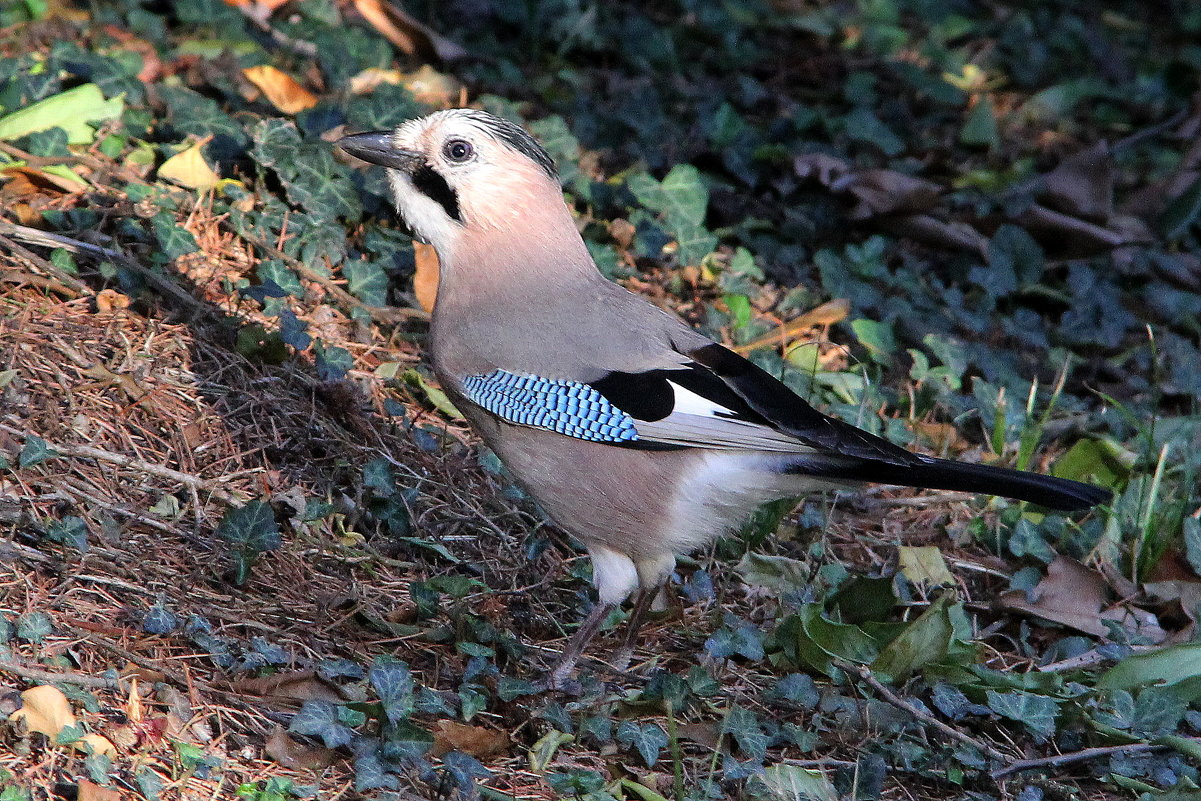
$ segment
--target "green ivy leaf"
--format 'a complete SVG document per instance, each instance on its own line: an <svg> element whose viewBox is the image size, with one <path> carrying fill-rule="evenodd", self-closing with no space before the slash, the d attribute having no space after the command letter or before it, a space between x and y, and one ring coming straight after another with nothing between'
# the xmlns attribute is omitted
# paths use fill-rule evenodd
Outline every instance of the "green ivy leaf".
<svg viewBox="0 0 1201 801"><path fill-rule="evenodd" d="M15 622L16 636L20 639L30 643L39 644L43 642L45 638L53 633L54 629L51 619L45 612L35 611L22 614L17 617Z"/></svg>
<svg viewBox="0 0 1201 801"><path fill-rule="evenodd" d="M635 721L626 719L619 724L616 737L617 741L623 745L635 747L647 767L653 767L658 761L661 752L668 742L668 736L661 727L654 723L639 723Z"/></svg>
<svg viewBox="0 0 1201 801"><path fill-rule="evenodd" d="M384 661L380 660L373 665L369 673L369 682L378 695L386 717L390 723L395 724L399 721L408 717L413 708L413 680L408 665L401 661Z"/></svg>
<svg viewBox="0 0 1201 801"><path fill-rule="evenodd" d="M769 739L764 732L756 715L749 709L735 704L731 707L722 724L722 733L731 735L746 756L756 761L761 761L766 754Z"/></svg>
<svg viewBox="0 0 1201 801"><path fill-rule="evenodd" d="M1058 707L1054 700L1046 696L1020 691L1002 693L989 689L986 694L988 707L1001 716L1020 723L1040 740L1044 740L1055 733Z"/></svg>
<svg viewBox="0 0 1201 801"><path fill-rule="evenodd" d="M41 438L31 434L27 437L18 457L18 463L21 468L29 467L60 455L57 451L50 447Z"/></svg>
<svg viewBox="0 0 1201 801"><path fill-rule="evenodd" d="M192 234L181 226L174 213L170 211L160 211L151 220L151 230L163 253L169 259L174 260L200 250L199 246Z"/></svg>
<svg viewBox="0 0 1201 801"><path fill-rule="evenodd" d="M1045 254L1041 247L1025 229L1015 225L1006 224L999 227L989 242L988 259L991 269L1011 277L1015 288L1030 286L1039 283L1045 268Z"/></svg>
<svg viewBox="0 0 1201 801"><path fill-rule="evenodd" d="M347 280L347 285L350 292L368 305L380 307L387 304L388 277L385 272L375 263L360 259L346 262L342 265L343 274Z"/></svg>
<svg viewBox="0 0 1201 801"><path fill-rule="evenodd" d="M305 702L294 716L288 727L290 732L306 736L319 737L327 748L335 748L350 744L354 736L353 730L339 722L337 706L329 701L321 700L311 700Z"/></svg>
<svg viewBox="0 0 1201 801"><path fill-rule="evenodd" d="M78 516L67 516L61 520L54 522L47 529L46 536L51 540L67 546L83 553L88 552L88 530L86 522Z"/></svg>
<svg viewBox="0 0 1201 801"><path fill-rule="evenodd" d="M994 107L990 98L983 96L976 103L969 113L960 134L960 140L964 145L985 147L992 149L1000 146L1000 140Z"/></svg>

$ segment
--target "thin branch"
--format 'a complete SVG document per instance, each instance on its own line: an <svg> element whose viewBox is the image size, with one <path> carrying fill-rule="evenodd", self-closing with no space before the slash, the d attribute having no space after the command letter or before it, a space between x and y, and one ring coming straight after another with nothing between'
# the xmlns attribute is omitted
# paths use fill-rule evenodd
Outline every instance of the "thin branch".
<svg viewBox="0 0 1201 801"><path fill-rule="evenodd" d="M90 446L58 444L46 441L46 445L62 455L78 458L91 458L103 462L140 471L144 473L199 489L230 505L241 506L244 502L221 487L217 481L204 479L194 475L132 457L114 453ZM24 438L32 434L0 422L0 430Z"/></svg>
<svg viewBox="0 0 1201 801"><path fill-rule="evenodd" d="M877 679L866 666L853 665L836 659L835 664L842 669L857 675L887 702L911 715L919 720L932 726L956 741L971 746L995 761L1007 764L1013 762L1011 758L991 745L970 736L952 727L897 695Z"/></svg>
<svg viewBox="0 0 1201 801"><path fill-rule="evenodd" d="M995 780L1017 772L1047 767L1058 767L1064 765L1123 753L1130 754L1147 752L1171 748L1165 744L1134 743L1125 745L1094 747L1072 752L1036 759L1018 760L994 771L990 774Z"/></svg>
<svg viewBox="0 0 1201 801"><path fill-rule="evenodd" d="M317 283L341 303L348 307L364 311L375 321L388 324L396 324L409 319L429 320L430 314L421 309L400 307L377 307L366 304L341 287L330 278L320 274L301 261L292 257L268 243L236 229L227 221L222 221L221 226L234 235L248 242L271 257L282 261L307 280Z"/></svg>
<svg viewBox="0 0 1201 801"><path fill-rule="evenodd" d="M12 662L0 661L0 672L39 682L47 682L68 683L90 688L103 689L118 689L120 685L119 681L101 677L72 672L58 672L29 667Z"/></svg>

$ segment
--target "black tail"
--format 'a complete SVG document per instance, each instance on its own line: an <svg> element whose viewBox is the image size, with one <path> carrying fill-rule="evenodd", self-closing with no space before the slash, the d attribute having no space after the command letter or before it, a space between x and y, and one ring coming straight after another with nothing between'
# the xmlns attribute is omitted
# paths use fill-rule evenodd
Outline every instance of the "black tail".
<svg viewBox="0 0 1201 801"><path fill-rule="evenodd" d="M878 461L858 460L854 463L822 465L807 461L788 471L802 474L911 487L970 492L998 496L1035 503L1055 510L1072 511L1087 509L1110 500L1112 493L1100 487L1071 480L1012 469L920 456L915 464L905 465L890 464Z"/></svg>

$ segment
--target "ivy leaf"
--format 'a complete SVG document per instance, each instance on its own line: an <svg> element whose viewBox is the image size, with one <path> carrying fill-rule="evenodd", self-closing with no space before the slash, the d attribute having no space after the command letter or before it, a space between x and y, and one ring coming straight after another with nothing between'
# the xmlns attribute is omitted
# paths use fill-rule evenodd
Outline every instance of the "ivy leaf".
<svg viewBox="0 0 1201 801"><path fill-rule="evenodd" d="M756 715L750 709L737 705L732 705L722 724L722 732L731 735L737 743L742 752L748 757L756 761L761 761L766 754L768 739L762 728Z"/></svg>
<svg viewBox="0 0 1201 801"><path fill-rule="evenodd" d="M307 332L307 324L302 321L289 309L282 309L279 314L280 324L279 336L284 343L299 351L307 349L312 342L312 338Z"/></svg>
<svg viewBox="0 0 1201 801"><path fill-rule="evenodd" d="M281 545L280 531L271 508L266 502L254 500L241 507L232 508L227 511L217 529L218 536L230 543L235 563L235 584L244 584L259 554L276 549Z"/></svg>
<svg viewBox="0 0 1201 801"><path fill-rule="evenodd" d="M342 658L325 658L316 663L315 668L319 676L328 681L332 681L339 678L347 678L356 680L364 678L365 672L359 664L348 659Z"/></svg>
<svg viewBox="0 0 1201 801"><path fill-rule="evenodd" d="M668 742L667 736L663 729L654 723L639 723L632 720L623 720L618 727L616 738L622 745L633 746L642 758L647 767L653 767L657 762L661 752Z"/></svg>
<svg viewBox="0 0 1201 801"><path fill-rule="evenodd" d="M265 259L259 263L256 269L257 276L264 283L271 282L288 295L298 298L303 298L305 293L299 278L295 272L281 261L277 259Z"/></svg>
<svg viewBox="0 0 1201 801"><path fill-rule="evenodd" d="M399 790L399 779L387 770L384 764L375 753L370 753L359 757L354 762L354 787L356 792L365 792L369 790L382 789Z"/></svg>
<svg viewBox="0 0 1201 801"><path fill-rule="evenodd" d="M394 724L408 717L413 707L413 680L408 665L401 661L379 661L371 667L369 674L370 683L377 693L389 723Z"/></svg>
<svg viewBox="0 0 1201 801"><path fill-rule="evenodd" d="M39 644L54 631L53 623L47 614L39 611L23 613L15 619L16 636L20 639L30 643Z"/></svg>
<svg viewBox="0 0 1201 801"><path fill-rule="evenodd" d="M353 358L347 350L336 346L326 346L319 342L314 347L316 359L316 370L319 380L327 382L341 380L353 365Z"/></svg>
<svg viewBox="0 0 1201 801"><path fill-rule="evenodd" d="M212 136L213 140L209 146L209 153L219 160L230 160L240 155L249 141L241 125L223 111L215 101L186 87L160 84L156 86L157 95L167 108L166 121L180 139L189 134L199 137Z"/></svg>
<svg viewBox="0 0 1201 801"><path fill-rule="evenodd" d="M381 457L368 462L362 469L362 479L364 486L371 488L375 496L382 497L392 496L396 490L394 473L390 462L386 459Z"/></svg>
<svg viewBox="0 0 1201 801"><path fill-rule="evenodd" d="M166 785L161 776L149 768L141 768L135 775L135 780L142 795L149 801L157 801Z"/></svg>
<svg viewBox="0 0 1201 801"><path fill-rule="evenodd" d="M1058 708L1054 700L1046 696L1020 691L1014 691L1002 693L992 690L987 690L987 706L1001 716L1020 723L1024 726L1040 740L1044 740L1055 733Z"/></svg>
<svg viewBox="0 0 1201 801"><path fill-rule="evenodd" d="M770 693L771 697L780 699L810 710L816 708L820 698L820 694L814 681L808 674L792 673L780 679Z"/></svg>
<svg viewBox="0 0 1201 801"><path fill-rule="evenodd" d="M372 306L385 306L387 299L388 277L377 264L361 259L345 262L341 268L346 278L349 291L366 304Z"/></svg>
<svg viewBox="0 0 1201 801"><path fill-rule="evenodd" d="M217 529L218 535L230 542L258 552L264 552L277 549L281 543L278 524L270 505L262 501L253 500L240 507L232 508L226 512Z"/></svg>
<svg viewBox="0 0 1201 801"><path fill-rule="evenodd" d="M858 107L850 112L845 119L845 128L847 136L855 141L872 145L888 156L897 156L905 150L905 142L873 113L865 107Z"/></svg>
<svg viewBox="0 0 1201 801"><path fill-rule="evenodd" d="M142 623L142 630L146 633L154 635L168 635L177 629L179 625L179 618L159 601L149 608L143 618Z"/></svg>
<svg viewBox="0 0 1201 801"><path fill-rule="evenodd" d="M980 98L969 113L960 134L961 144L990 148L1000 147L1000 138L994 108L990 98L986 96Z"/></svg>
<svg viewBox="0 0 1201 801"><path fill-rule="evenodd" d="M462 797L468 798L477 792L475 786L475 779L489 779L493 774L476 759L464 753L457 751L450 751L442 756L443 765Z"/></svg>
<svg viewBox="0 0 1201 801"><path fill-rule="evenodd" d="M747 623L741 623L735 627L724 626L713 634L705 643L706 652L716 659L727 659L733 656L741 656L752 661L758 661L764 657L763 635L759 630Z"/></svg>
<svg viewBox="0 0 1201 801"><path fill-rule="evenodd" d="M357 189L351 180L348 168L334 160L332 148L324 142L305 142L291 121L274 118L260 121L253 130L253 145L251 153L260 166L272 169L283 183L289 201L312 217L315 226L341 219L355 221L362 215L362 208Z"/></svg>
<svg viewBox="0 0 1201 801"><path fill-rule="evenodd" d="M181 226L174 213L169 211L160 211L151 220L151 230L163 253L168 259L174 260L186 255L199 251L199 247L193 235Z"/></svg>
<svg viewBox="0 0 1201 801"><path fill-rule="evenodd" d="M932 701L936 708L949 718L956 721L967 715L990 715L990 709L985 706L971 702L964 693L955 687L944 682L940 682L933 688Z"/></svg>
<svg viewBox="0 0 1201 801"><path fill-rule="evenodd" d="M335 748L350 744L354 735L353 730L339 722L338 707L329 701L321 700L311 700L305 702L294 716L288 727L290 732L306 736L319 737L327 748Z"/></svg>
<svg viewBox="0 0 1201 801"><path fill-rule="evenodd" d="M41 438L31 434L27 437L18 457L18 463L21 468L29 467L60 455L57 451L50 447Z"/></svg>
<svg viewBox="0 0 1201 801"><path fill-rule="evenodd" d="M72 548L84 554L88 551L88 529L85 521L77 516L69 516L55 522L47 528L46 536L51 540Z"/></svg>
<svg viewBox="0 0 1201 801"><path fill-rule="evenodd" d="M993 269L1003 270L1014 276L1019 287L1030 286L1039 283L1045 268L1045 255L1042 248L1027 231L1018 226L1007 224L999 227L988 244L988 260Z"/></svg>

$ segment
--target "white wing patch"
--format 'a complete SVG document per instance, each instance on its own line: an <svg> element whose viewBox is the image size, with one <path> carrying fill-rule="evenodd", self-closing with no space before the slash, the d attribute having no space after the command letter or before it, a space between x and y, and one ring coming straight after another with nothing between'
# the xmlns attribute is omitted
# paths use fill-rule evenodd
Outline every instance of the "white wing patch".
<svg viewBox="0 0 1201 801"><path fill-rule="evenodd" d="M684 414L710 417L715 416L725 416L734 415L733 411L691 391L669 380L668 383L674 394L674 403L672 409L672 414Z"/></svg>
<svg viewBox="0 0 1201 801"><path fill-rule="evenodd" d="M757 423L737 418L734 411L670 381L674 396L673 411L665 418L654 422L637 421L639 438L668 444L711 449L749 450L792 453L813 452L814 448L805 445L791 435Z"/></svg>

